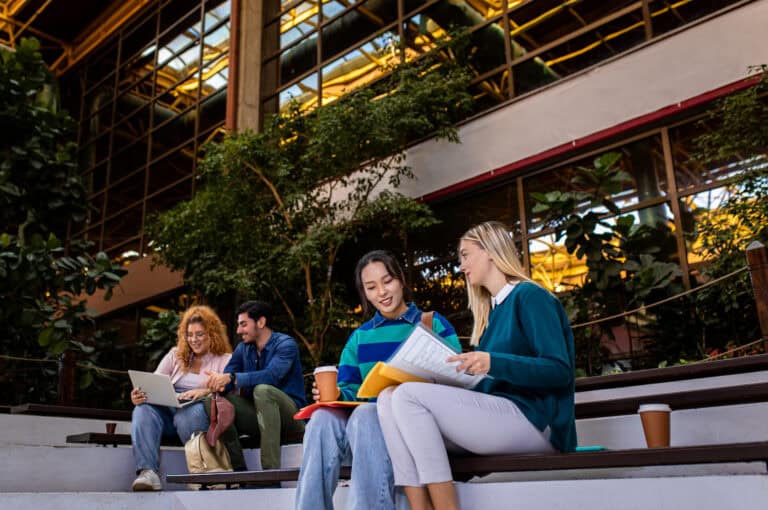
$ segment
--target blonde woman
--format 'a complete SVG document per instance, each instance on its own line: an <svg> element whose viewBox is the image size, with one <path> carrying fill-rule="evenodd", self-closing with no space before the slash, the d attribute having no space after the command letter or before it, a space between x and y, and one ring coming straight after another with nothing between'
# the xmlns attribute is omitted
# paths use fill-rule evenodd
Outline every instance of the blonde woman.
<svg viewBox="0 0 768 510"><path fill-rule="evenodd" d="M155 373L168 375L181 400L200 400L211 392L206 387L207 376L204 371L222 371L230 359L232 350L224 325L216 313L209 306L193 306L184 313L177 331L177 345L166 354L157 367ZM146 403L146 394L139 388L134 388L131 393L132 403L136 406L133 411L131 426L132 445L137 475L132 485L134 491L162 490L159 474L159 463L160 443L163 436L177 436L185 443L194 432L208 429L209 421L202 402L188 405L178 409Z"/></svg>
<svg viewBox="0 0 768 510"><path fill-rule="evenodd" d="M479 455L573 451L576 445L574 417L574 345L572 332L563 307L551 293L531 281L524 273L509 229L499 222L488 222L473 227L462 236L459 247L461 270L465 275L470 309L475 319L471 339L474 351L447 358L448 363L458 361L457 371L489 375L473 390L423 383L407 383L385 390L378 399L378 413L387 448L392 460L396 485L404 486L412 510L459 508L448 460L448 453L470 453Z"/></svg>

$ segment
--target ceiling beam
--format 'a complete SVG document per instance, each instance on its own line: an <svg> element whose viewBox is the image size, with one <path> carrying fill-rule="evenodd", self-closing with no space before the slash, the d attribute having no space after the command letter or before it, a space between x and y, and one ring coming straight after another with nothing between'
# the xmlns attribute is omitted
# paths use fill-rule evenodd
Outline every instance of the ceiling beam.
<svg viewBox="0 0 768 510"><path fill-rule="evenodd" d="M64 73L94 50L103 42L121 28L127 21L131 19L149 4L154 3L155 0L128 0L121 2L117 2L114 8L107 11L89 25L80 33L85 35L80 37L50 66L51 71L58 76Z"/></svg>
<svg viewBox="0 0 768 510"><path fill-rule="evenodd" d="M68 43L62 40L32 27L27 27L26 31L36 36L44 39L48 41L53 42L65 49L69 47ZM0 21L16 26L22 27L25 24L3 14L0 14ZM10 39L9 42L10 42L14 39Z"/></svg>

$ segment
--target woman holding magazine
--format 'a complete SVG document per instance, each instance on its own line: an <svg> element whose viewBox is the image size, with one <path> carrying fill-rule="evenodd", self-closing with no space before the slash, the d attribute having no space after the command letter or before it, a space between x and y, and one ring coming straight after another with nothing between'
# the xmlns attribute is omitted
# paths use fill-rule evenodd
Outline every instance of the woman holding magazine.
<svg viewBox="0 0 768 510"><path fill-rule="evenodd" d="M177 344L163 357L154 373L169 375L180 400L200 400L211 392L205 387L208 376L203 373L207 370L221 372L231 357L232 350L224 325L216 313L209 306L193 306L183 314L177 332ZM159 453L162 436L177 436L184 442L188 441L193 433L208 429L209 421L202 402L190 404L178 409L146 403L147 397L141 388L134 388L130 394L132 403L136 406L133 411L131 425L132 446L136 467L137 476L132 485L133 491L145 491L162 490L162 485L159 476Z"/></svg>
<svg viewBox="0 0 768 510"><path fill-rule="evenodd" d="M320 408L313 413L304 435L302 463L296 495L296 508L300 510L321 508L333 509L332 498L337 485L341 465L351 463L352 471L350 490L346 506L351 509L373 509L390 510L395 508L393 472L381 432L375 405L371 403L355 407L351 415L347 409L331 408ZM338 368L338 400L355 401L358 390L365 377L378 361L386 361L421 321L422 311L413 304L406 301L409 291L400 265L392 255L383 251L372 251L363 256L355 268L355 282L363 308L366 314L372 306L376 311L372 318L364 323L351 334L342 352ZM438 313L433 313L431 329L458 353L461 346L451 324ZM313 388L314 401L320 400L317 389Z"/></svg>
<svg viewBox="0 0 768 510"><path fill-rule="evenodd" d="M498 222L488 222L473 227L462 236L459 247L461 270L465 274L469 303L474 319L471 343L476 350L447 358L447 362L456 364L456 371L489 375L472 390L425 383L407 383L384 390L379 397L378 409L381 426L394 469L395 485L404 487L412 510L459 508L448 460L448 453L470 453L479 455L573 451L576 446L574 415L574 345L572 332L563 307L553 295L530 280L523 271L509 228Z"/></svg>

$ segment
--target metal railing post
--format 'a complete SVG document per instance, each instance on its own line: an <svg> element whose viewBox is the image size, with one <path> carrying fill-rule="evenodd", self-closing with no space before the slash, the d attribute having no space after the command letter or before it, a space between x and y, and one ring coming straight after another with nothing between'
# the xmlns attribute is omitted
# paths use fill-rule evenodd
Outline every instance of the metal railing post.
<svg viewBox="0 0 768 510"><path fill-rule="evenodd" d="M768 352L768 250L765 245L758 241L754 241L747 247L746 256L749 269L760 327L765 352Z"/></svg>
<svg viewBox="0 0 768 510"><path fill-rule="evenodd" d="M74 401L76 363L76 354L68 349L60 355L58 365L58 380L57 403L60 405L72 405Z"/></svg>

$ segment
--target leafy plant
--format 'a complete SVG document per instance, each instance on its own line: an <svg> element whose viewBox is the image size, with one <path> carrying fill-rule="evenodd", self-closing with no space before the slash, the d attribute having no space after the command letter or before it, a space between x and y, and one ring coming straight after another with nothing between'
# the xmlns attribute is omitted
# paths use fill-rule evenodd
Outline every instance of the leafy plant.
<svg viewBox="0 0 768 510"><path fill-rule="evenodd" d="M147 358L147 369L153 369L157 364L165 353L177 343L177 331L182 317L176 311L165 311L159 313L157 318L146 318L142 319L142 326L144 333L139 340L138 345L142 353Z"/></svg>
<svg viewBox="0 0 768 510"><path fill-rule="evenodd" d="M721 277L746 266L745 250L753 240L768 241L768 172L765 163L768 146L768 104L765 98L768 93L768 66L762 65L752 69L762 72L756 85L718 101L706 120L717 127L696 139L697 151L694 157L705 163L723 165L739 160L746 169L727 184L727 199L715 210L698 209L697 214L696 229L692 237L699 242L698 254L708 262L700 270L703 280ZM724 349L729 345L740 345L756 339L760 336L753 290L747 273L742 273L722 285L713 286L696 293L692 300L701 329L699 346L702 353Z"/></svg>
<svg viewBox="0 0 768 510"><path fill-rule="evenodd" d="M85 189L78 175L70 133L73 122L67 115L57 110L53 82L38 51L39 43L33 39L22 40L15 53L0 51L0 130L4 133L0 141L0 299L0 344L3 353L16 357L49 360L71 349L86 359L94 355L93 339L88 337L93 320L82 297L103 289L107 300L125 272L103 253L92 255L90 243L72 238L66 247L60 240L67 227L83 221L87 209ZM26 394L46 402L52 395L49 367L41 371L25 369L12 365L4 370L14 379L14 386L4 385L3 402L15 402ZM81 386L89 386L93 375L86 370L80 381ZM29 391L13 391L22 386Z"/></svg>
<svg viewBox="0 0 768 510"><path fill-rule="evenodd" d="M570 186L584 191L555 191L531 194L535 202L533 212L542 215L546 224L554 229L557 239L565 237L565 247L569 254L585 259L588 270L584 283L580 288L572 290L562 297L572 323L580 323L620 313L627 309L680 290L679 278L681 274L678 265L664 259L666 252L664 245L673 237L665 224L636 224L633 215L617 216L620 210L610 197L616 195L631 176L618 166L622 154L610 151L595 158L592 168L578 167ZM622 324L621 318L580 328L575 331L580 365L585 366L587 373L594 373L601 367L606 355L602 348L602 338L613 337L612 327Z"/></svg>
<svg viewBox="0 0 768 510"><path fill-rule="evenodd" d="M154 218L148 229L159 260L173 268L183 270L186 284L211 298L233 290L243 295L260 295L279 303L289 330L306 347L315 364L323 357L329 338L339 338L339 329L348 325L351 307L341 298L344 288L339 282L336 265L340 249L373 226L384 225L396 238L435 222L427 206L396 192L403 180L413 177L403 153L410 142L431 135L458 142L453 123L470 107L471 97L466 91L470 76L461 68L433 57L393 69L388 79L307 114L293 105L286 114L270 117L261 133L247 132L227 136L223 142L208 146L202 165L202 181L194 198Z"/></svg>

